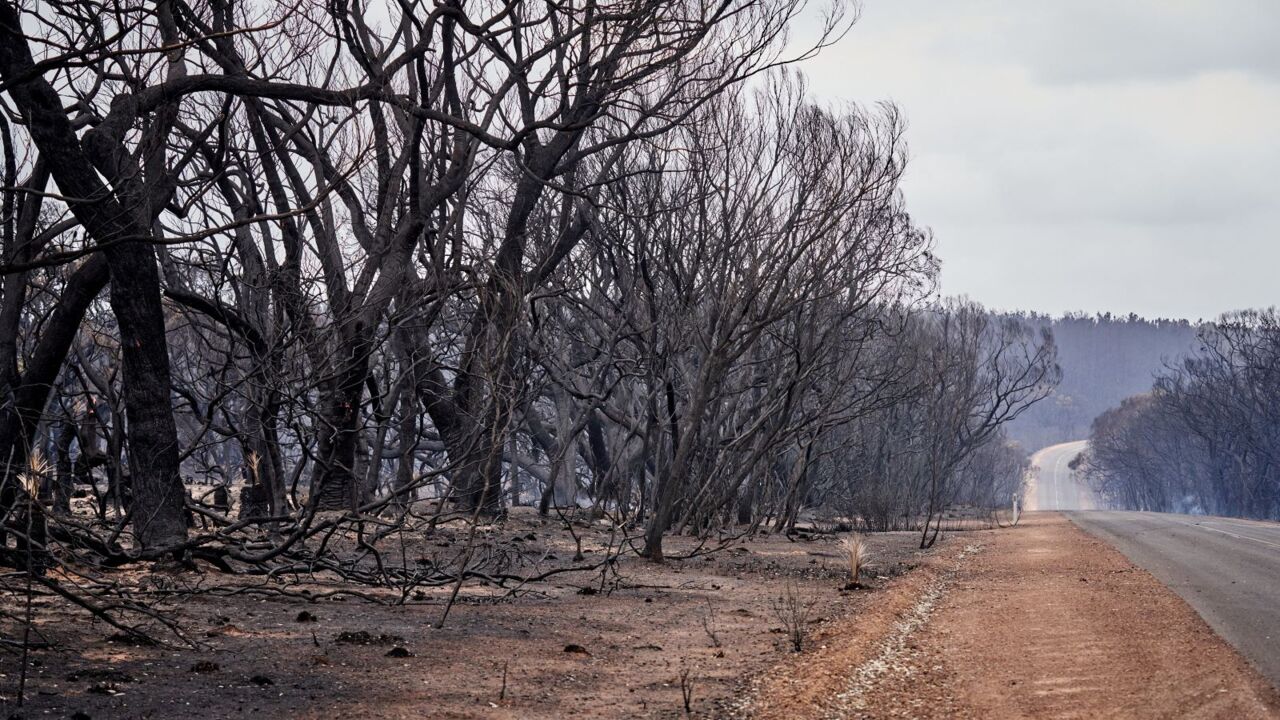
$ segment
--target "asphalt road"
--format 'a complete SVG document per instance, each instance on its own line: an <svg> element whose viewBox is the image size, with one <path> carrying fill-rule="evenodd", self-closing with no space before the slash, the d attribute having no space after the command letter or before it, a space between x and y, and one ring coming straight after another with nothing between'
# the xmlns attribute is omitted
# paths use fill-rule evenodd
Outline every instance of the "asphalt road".
<svg viewBox="0 0 1280 720"><path fill-rule="evenodd" d="M1115 546L1134 563L1150 572L1195 608L1214 630L1247 657L1273 684L1280 688L1280 524L1214 517L1139 512L1087 511L1066 513L1078 526Z"/></svg>
<svg viewBox="0 0 1280 720"><path fill-rule="evenodd" d="M1051 446L1040 450L1032 456L1032 463L1036 470L1032 477L1024 506L1025 510L1076 510L1093 509L1097 507L1093 494L1082 480L1068 467L1070 462L1087 445L1083 440Z"/></svg>

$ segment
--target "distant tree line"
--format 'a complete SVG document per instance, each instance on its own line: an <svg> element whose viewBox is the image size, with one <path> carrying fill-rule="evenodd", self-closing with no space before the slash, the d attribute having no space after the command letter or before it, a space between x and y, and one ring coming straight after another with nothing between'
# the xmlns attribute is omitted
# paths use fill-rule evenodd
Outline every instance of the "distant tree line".
<svg viewBox="0 0 1280 720"><path fill-rule="evenodd" d="M1150 391L1127 399L1093 421L1084 467L1099 493L1116 508L1213 514L1270 519L1280 518L1280 316L1273 310L1234 312L1200 329L1198 349L1172 362L1158 375Z"/></svg>
<svg viewBox="0 0 1280 720"><path fill-rule="evenodd" d="M1009 315L1031 326L1050 330L1055 338L1062 375L1061 382L1045 401L1037 404L1009 425L1008 434L1030 452L1057 443L1085 439L1094 419L1126 398L1146 391L1167 361L1184 355L1195 346L1198 324L1184 320L1168 319L1146 319L1133 314L1126 315L1070 313L1057 318L1028 312Z"/></svg>
<svg viewBox="0 0 1280 720"><path fill-rule="evenodd" d="M495 517L516 504L603 517L630 531L638 554L662 561L664 535L794 528L803 511L824 508L875 528L913 527L929 545L950 506L1002 507L1018 489L1025 466L1002 431L1058 381L1052 333L1020 318L991 316L973 303L937 301L932 237L907 214L899 186L906 162L902 120L892 106L824 108L812 102L782 52L799 0L545 4L398 1L366 13L361 5L163 1L102 11L91 1L26 5L0 0L0 89L13 113L0 115L3 295L0 316L1 561L17 566L69 555L98 568L146 558L303 567L370 582L447 582L474 567L386 568L378 543L406 529L425 536L444 522ZM811 51L839 35L850 20L835 8ZM87 492L94 502L75 512L72 499Z"/></svg>

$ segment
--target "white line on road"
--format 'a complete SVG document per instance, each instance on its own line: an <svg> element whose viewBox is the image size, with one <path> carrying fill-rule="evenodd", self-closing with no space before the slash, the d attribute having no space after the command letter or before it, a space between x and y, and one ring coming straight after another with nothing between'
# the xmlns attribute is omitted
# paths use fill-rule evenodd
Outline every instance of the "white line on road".
<svg viewBox="0 0 1280 720"><path fill-rule="evenodd" d="M1245 529L1266 532L1280 532L1280 525L1273 522L1239 519L1226 520L1224 519L1213 519L1212 523Z"/></svg>
<svg viewBox="0 0 1280 720"><path fill-rule="evenodd" d="M1185 525L1219 533L1239 539L1244 539L1270 546L1280 548L1280 543L1271 542L1266 540L1250 537L1215 528L1203 521L1194 523L1180 520L1175 521Z"/></svg>

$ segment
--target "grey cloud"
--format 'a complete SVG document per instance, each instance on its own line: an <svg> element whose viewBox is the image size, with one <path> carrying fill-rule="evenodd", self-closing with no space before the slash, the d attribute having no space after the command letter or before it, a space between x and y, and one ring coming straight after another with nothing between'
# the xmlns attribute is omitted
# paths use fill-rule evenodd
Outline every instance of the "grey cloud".
<svg viewBox="0 0 1280 720"><path fill-rule="evenodd" d="M1023 60L1034 77L1046 83L1132 82L1147 79L1176 79L1209 72L1242 72L1270 78L1280 77L1280 54L1276 50L1276 39L1280 34L1280 4L1270 0L1189 1L1185 0L1076 0L1071 3L1008 0L974 4L960 4L966 11L989 15L993 21L968 33L948 33L937 39L936 52L950 57L958 54L996 61L1014 56Z"/></svg>
<svg viewBox="0 0 1280 720"><path fill-rule="evenodd" d="M1087 83L1174 79L1214 71L1240 71L1272 78L1280 77L1280 54L1275 46L1280 33L1280 3L1254 0L1203 1L1199 2L1156 0L1114 2L1078 1L1070 3L1001 3L1014 13L1013 19L999 35L991 35L992 48L1026 58L1035 77L1051 83Z"/></svg>
<svg viewBox="0 0 1280 720"><path fill-rule="evenodd" d="M845 41L805 66L815 92L835 102L896 100L908 119L912 159L904 187L914 217L935 230L943 262L942 288L1000 306L1052 311L1069 309L1135 311L1150 315L1211 317L1227 309L1280 303L1272 269L1280 264L1280 141L1280 52L1272 51L1272 40L1280 36L1280 1L1158 2L1154 0L1051 2L867 0L862 19Z"/></svg>
<svg viewBox="0 0 1280 720"><path fill-rule="evenodd" d="M928 51L944 58L1002 63L1014 58L1038 80L1049 83L1127 82L1148 79L1174 79L1206 72L1237 71L1280 79L1280 54L1276 48L1280 32L1280 2L1269 0L1043 0L973 0L965 2L940 2L936 0L866 0L862 21L864 26L876 26L879 33L905 29L927 38Z"/></svg>

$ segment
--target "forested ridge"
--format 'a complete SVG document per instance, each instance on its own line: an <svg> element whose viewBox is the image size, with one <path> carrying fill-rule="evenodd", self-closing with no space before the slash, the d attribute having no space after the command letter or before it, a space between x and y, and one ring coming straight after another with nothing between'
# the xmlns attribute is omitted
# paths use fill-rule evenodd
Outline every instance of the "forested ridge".
<svg viewBox="0 0 1280 720"><path fill-rule="evenodd" d="M1033 313L1015 313L1011 316L1034 327L1050 330L1055 338L1062 375L1061 382L1044 402L1037 404L1010 425L1009 434L1030 452L1049 445L1086 438L1094 419L1126 398L1147 391L1155 378L1165 367L1196 347L1198 323L1175 319L1146 319L1133 314L1126 315L1071 313L1056 317Z"/></svg>

